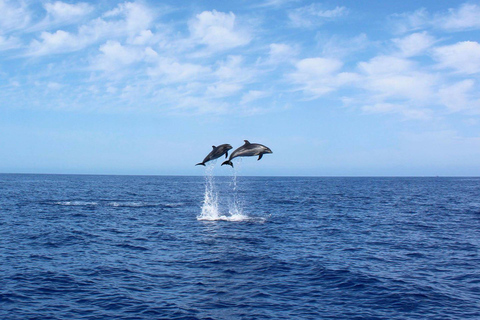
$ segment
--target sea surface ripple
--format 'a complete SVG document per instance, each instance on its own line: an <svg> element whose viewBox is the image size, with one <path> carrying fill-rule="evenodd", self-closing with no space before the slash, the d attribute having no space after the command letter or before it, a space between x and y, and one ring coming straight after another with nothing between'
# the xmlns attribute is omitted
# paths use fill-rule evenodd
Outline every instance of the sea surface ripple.
<svg viewBox="0 0 480 320"><path fill-rule="evenodd" d="M480 319L480 178L319 178L287 177L216 177L208 182L202 177L51 175L19 175L1 174L0 179L0 319L348 319ZM222 219L200 219L209 182L214 187L215 205ZM236 214L239 219L228 219Z"/></svg>

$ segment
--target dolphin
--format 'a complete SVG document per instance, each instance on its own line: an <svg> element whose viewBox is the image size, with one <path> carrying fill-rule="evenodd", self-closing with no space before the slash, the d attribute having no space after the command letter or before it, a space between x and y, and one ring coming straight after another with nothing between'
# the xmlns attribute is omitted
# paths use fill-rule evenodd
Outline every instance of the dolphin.
<svg viewBox="0 0 480 320"><path fill-rule="evenodd" d="M228 151L233 147L229 144L223 144L216 147L217 146L212 146L213 150L207 155L201 163L197 163L196 165L201 165L205 166L206 161L207 162L218 158L225 154L225 158L229 157L228 156Z"/></svg>
<svg viewBox="0 0 480 320"><path fill-rule="evenodd" d="M222 166L226 164L232 166L233 168L233 164L231 160L237 157L255 156L259 156L257 160L259 160L262 158L263 154L268 154L273 152L267 147L263 145L255 143L251 143L247 140L244 140L245 144L242 146L238 148L232 153L231 154L228 160L222 163Z"/></svg>

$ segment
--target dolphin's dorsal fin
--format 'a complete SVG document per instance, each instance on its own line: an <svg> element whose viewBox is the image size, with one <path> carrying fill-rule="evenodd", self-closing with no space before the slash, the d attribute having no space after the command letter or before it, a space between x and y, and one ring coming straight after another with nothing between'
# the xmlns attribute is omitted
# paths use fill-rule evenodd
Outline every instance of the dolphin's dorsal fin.
<svg viewBox="0 0 480 320"><path fill-rule="evenodd" d="M217 148L215 147L217 146L212 146L213 149Z"/></svg>
<svg viewBox="0 0 480 320"><path fill-rule="evenodd" d="M252 144L247 140L244 140L245 144L246 145Z"/></svg>

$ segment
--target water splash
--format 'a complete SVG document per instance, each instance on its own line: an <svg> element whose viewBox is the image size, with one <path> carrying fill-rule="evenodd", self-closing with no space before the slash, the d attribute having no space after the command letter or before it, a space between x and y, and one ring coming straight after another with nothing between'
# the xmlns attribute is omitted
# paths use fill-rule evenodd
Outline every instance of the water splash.
<svg viewBox="0 0 480 320"><path fill-rule="evenodd" d="M230 184L233 190L232 194L232 198L230 202L229 203L229 213L233 216L244 216L243 211L243 201L240 201L239 196L239 191L237 181L238 183L238 168L234 167L232 179L232 181Z"/></svg>
<svg viewBox="0 0 480 320"><path fill-rule="evenodd" d="M211 163L206 166L205 173L205 192L204 197L201 214L196 218L199 220L215 220L219 217L218 202L218 194L215 189L213 170L214 168L214 163Z"/></svg>
<svg viewBox="0 0 480 320"><path fill-rule="evenodd" d="M197 216L197 220L216 221L247 221L252 219L244 214L243 211L236 201L234 200L233 205L230 205L228 215L222 214L219 209L219 199L218 192L216 189L213 171L214 167L214 163L207 165L205 172L205 191L201 214ZM238 197L236 195L237 181L236 169L233 180L234 186L234 199Z"/></svg>

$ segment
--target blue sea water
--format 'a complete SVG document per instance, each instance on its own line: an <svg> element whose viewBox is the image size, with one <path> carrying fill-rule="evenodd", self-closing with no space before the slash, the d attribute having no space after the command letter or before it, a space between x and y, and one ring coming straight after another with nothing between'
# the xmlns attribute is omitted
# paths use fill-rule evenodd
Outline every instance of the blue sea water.
<svg viewBox="0 0 480 320"><path fill-rule="evenodd" d="M343 178L214 176L208 167L204 177L143 176L29 175L0 175L0 319L480 319L480 178Z"/></svg>

